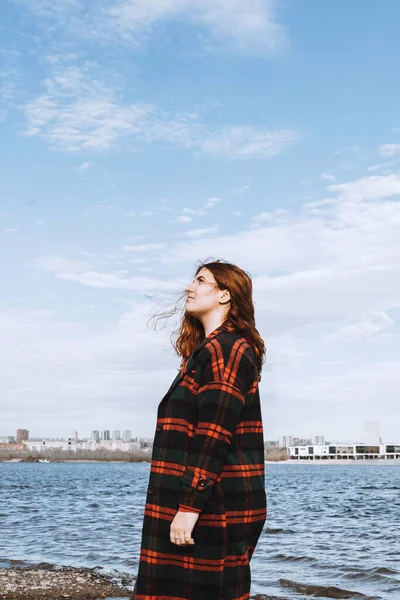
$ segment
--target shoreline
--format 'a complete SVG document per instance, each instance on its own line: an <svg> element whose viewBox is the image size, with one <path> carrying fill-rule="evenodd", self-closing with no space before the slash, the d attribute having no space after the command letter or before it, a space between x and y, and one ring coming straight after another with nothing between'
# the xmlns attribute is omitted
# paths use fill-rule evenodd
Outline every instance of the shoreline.
<svg viewBox="0 0 400 600"><path fill-rule="evenodd" d="M100 573L98 568L81 568L58 566L46 563L41 563L37 565L0 568L0 600L64 600L68 597L72 600L97 600L101 598L129 598L132 593L135 577L121 577L119 583L110 575Z"/></svg>
<svg viewBox="0 0 400 600"><path fill-rule="evenodd" d="M316 466L321 465L329 465L336 466L334 465L353 466L380 466L378 465L387 466L400 466L400 459L368 459L364 460L342 459L316 459L318 460L298 459L292 460L279 461L271 461L265 460L264 463L270 465L294 465L298 464L305 465L312 465Z"/></svg>
<svg viewBox="0 0 400 600"><path fill-rule="evenodd" d="M293 460L289 459L280 461L272 460L264 460L264 464L269 465L328 465L361 466L376 466L380 465L385 466L400 466L400 459L368 459L364 460L322 459L315 460L303 459L297 459ZM87 459L60 459L52 460L50 459L49 463L93 463L116 464L131 464L136 463L141 464L146 463L150 464L149 460L134 461L128 460L109 460ZM3 459L0 458L0 463L30 463L43 464L36 460L27 460L23 458Z"/></svg>
<svg viewBox="0 0 400 600"><path fill-rule="evenodd" d="M114 576L99 572L103 567L81 568L55 565L48 563L33 564L29 566L17 566L11 563L20 563L24 561L10 561L11 565L0 569L0 600L100 600L123 600L131 598L136 577L122 573L118 573ZM330 587L312 584L305 584L290 580L279 578L278 582L281 588L309 595L327 598L361 598L368 600L366 595L337 587ZM277 596L261 593L250 596L250 600L280 600Z"/></svg>

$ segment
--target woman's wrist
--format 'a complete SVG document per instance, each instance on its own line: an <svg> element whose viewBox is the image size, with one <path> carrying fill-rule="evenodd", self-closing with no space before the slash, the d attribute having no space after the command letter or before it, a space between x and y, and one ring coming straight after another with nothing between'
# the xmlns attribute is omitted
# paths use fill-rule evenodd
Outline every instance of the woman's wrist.
<svg viewBox="0 0 400 600"><path fill-rule="evenodd" d="M179 504L179 510L182 512L187 512L196 513L198 514L202 511L199 509L195 509L182 504Z"/></svg>

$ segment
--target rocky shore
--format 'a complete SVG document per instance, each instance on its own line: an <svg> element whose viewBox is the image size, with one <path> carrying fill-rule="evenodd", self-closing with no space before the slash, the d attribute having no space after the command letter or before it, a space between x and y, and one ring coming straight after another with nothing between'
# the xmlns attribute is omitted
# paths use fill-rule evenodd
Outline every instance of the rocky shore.
<svg viewBox="0 0 400 600"><path fill-rule="evenodd" d="M121 578L118 582L111 576L99 573L98 569L65 567L59 567L52 565L42 564L31 567L21 567L0 569L0 600L98 600L102 598L130 598L134 585L134 578Z"/></svg>
<svg viewBox="0 0 400 600"><path fill-rule="evenodd" d="M41 562L39 565L0 568L0 600L110 600L115 597L121 600L130 598L134 587L134 577L120 573L115 577L100 572L101 568L85 568L61 567ZM313 597L342 600L348 599L371 600L379 600L378 596L365 596L364 594L336 587L329 587L299 583L289 580L279 579L280 587L291 591ZM285 597L260 594L253 595L250 600L285 600Z"/></svg>

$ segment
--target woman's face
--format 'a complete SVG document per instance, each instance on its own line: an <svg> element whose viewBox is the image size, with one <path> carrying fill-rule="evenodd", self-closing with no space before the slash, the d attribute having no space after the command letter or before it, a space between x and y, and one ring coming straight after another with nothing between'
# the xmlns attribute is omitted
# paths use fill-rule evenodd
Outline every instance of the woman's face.
<svg viewBox="0 0 400 600"><path fill-rule="evenodd" d="M223 296L224 292L218 288L218 286L212 273L207 268L203 267L196 276L192 283L187 286L185 290L188 296L185 307L186 312L195 317L199 318L208 314L209 314L215 310L220 309L223 302Z"/></svg>

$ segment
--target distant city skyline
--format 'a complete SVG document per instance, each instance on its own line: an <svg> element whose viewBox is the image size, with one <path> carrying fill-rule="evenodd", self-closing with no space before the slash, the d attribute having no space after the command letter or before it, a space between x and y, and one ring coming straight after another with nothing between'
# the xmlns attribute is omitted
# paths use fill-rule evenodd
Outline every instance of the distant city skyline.
<svg viewBox="0 0 400 600"><path fill-rule="evenodd" d="M378 445L382 443L396 442L396 439L384 440L381 438L379 421L363 421L363 436L350 439L333 438L329 439L324 435L320 433L308 437L292 435L286 435L280 436L274 441L284 448L295 445L305 445L310 444L318 446L322 446L328 443L356 443L368 445ZM49 436L37 436L37 439L67 439L99 441L122 441L127 442L140 437L144 439L152 439L151 436L132 435L132 430L122 430L122 435L120 429L112 430L107 429L99 430L91 430L89 435L80 437L77 429L73 429L72 435L56 438ZM29 430L19 428L15 439L35 439L30 434ZM0 435L0 439L10 438L15 436L9 435ZM267 440L265 435L265 442Z"/></svg>

